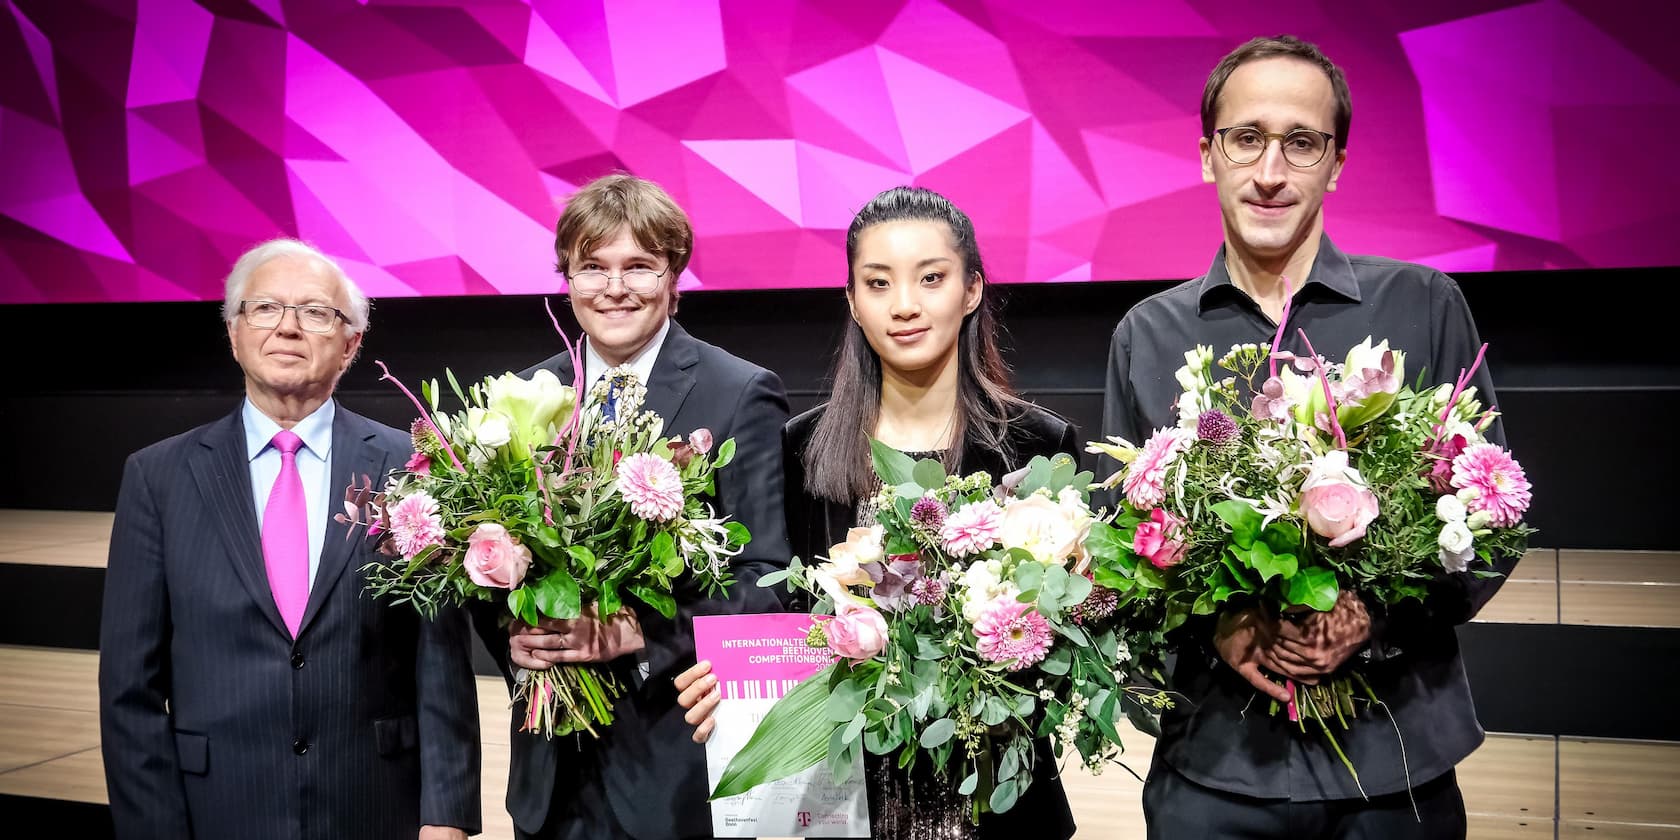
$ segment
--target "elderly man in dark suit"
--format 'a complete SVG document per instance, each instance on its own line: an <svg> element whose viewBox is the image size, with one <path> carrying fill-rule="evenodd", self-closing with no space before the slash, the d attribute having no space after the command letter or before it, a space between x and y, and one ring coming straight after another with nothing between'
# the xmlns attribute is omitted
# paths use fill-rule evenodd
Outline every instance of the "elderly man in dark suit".
<svg viewBox="0 0 1680 840"><path fill-rule="evenodd" d="M734 582L727 599L709 598L696 586L678 587L676 619L668 621L651 610L627 611L606 620L551 621L540 627L499 627L490 614L477 613L480 631L504 668L538 669L564 662L605 662L626 672L628 689L615 708L615 722L596 740L585 736L550 739L518 731L515 718L507 804L520 838L636 838L640 840L710 837L704 750L691 740L672 678L695 662L692 620L696 614L777 611L780 607L771 591L755 586L760 575L787 565L788 553L783 511L780 430L789 413L779 377L688 334L674 319L677 279L689 260L693 238L687 216L658 185L627 175L613 175L588 184L570 199L556 228L559 271L567 278L572 308L583 331L583 380L587 389L609 371L628 372L647 387L644 408L662 416L667 436L707 428L718 442L735 439L736 459L717 474L717 508L749 527L754 539L732 563ZM571 383L579 360L564 352L528 370L549 369Z"/></svg>
<svg viewBox="0 0 1680 840"><path fill-rule="evenodd" d="M136 452L126 463L111 541L101 631L99 678L103 759L118 838L245 838L265 840L463 838L480 827L480 751L469 633L464 613L445 611L433 622L364 597L362 567L375 559L367 541L332 519L344 488L363 475L380 477L411 454L407 435L351 413L332 398L336 383L357 355L367 323L368 300L331 260L300 241L281 239L261 244L240 258L227 280L224 316L233 355L245 373L246 399L231 415Z"/></svg>

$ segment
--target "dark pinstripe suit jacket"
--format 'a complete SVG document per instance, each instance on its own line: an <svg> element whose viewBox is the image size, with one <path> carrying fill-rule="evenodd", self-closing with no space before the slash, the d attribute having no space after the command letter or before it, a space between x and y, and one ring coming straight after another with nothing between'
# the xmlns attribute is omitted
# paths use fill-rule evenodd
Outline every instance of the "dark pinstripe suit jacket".
<svg viewBox="0 0 1680 840"><path fill-rule="evenodd" d="M734 461L716 474L718 510L749 526L754 538L731 565L735 581L727 600L708 598L697 587L679 588L677 620L666 620L650 609L638 609L651 676L632 689L615 706L616 719L597 744L585 736L548 739L517 731L518 715L514 719L507 805L518 829L535 834L547 823L569 823L558 836L604 838L627 835L642 840L671 840L712 835L703 747L691 741L693 728L683 721L672 678L695 662L692 621L695 614L766 612L781 609L773 591L755 586L759 575L785 567L789 556L783 511L780 430L788 415L785 393L777 375L697 339L673 322L650 374L645 407L663 417L666 436L708 428L719 444L732 437L738 446ZM494 610L478 610L474 616L487 645L506 673L508 652L507 631L498 626ZM524 372L527 377L540 368L554 371L564 384L573 382L572 358L562 353ZM607 808L576 808L582 797L604 798ZM627 672L635 665L629 656L614 664Z"/></svg>
<svg viewBox="0 0 1680 840"><path fill-rule="evenodd" d="M480 824L480 758L475 689L465 617L459 610L425 622L407 608L387 608L364 596L361 568L374 558L366 539L329 520L319 567L296 641L288 636L268 587L254 508L241 415L227 417L145 448L127 460L114 523L104 597L99 674L102 750L117 837L203 840L369 838L413 840L422 824L452 825L476 831ZM364 474L378 478L408 457L408 436L339 407L333 425L332 465L335 489Z"/></svg>

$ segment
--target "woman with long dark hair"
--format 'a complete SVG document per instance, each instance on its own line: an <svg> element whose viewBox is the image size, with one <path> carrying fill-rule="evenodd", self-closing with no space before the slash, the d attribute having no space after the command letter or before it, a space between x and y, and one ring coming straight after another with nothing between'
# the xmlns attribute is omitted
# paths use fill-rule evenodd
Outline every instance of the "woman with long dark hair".
<svg viewBox="0 0 1680 840"><path fill-rule="evenodd" d="M806 560L826 554L853 526L871 524L862 504L880 488L870 462L871 437L917 458L939 459L951 475L986 470L996 479L1026 464L1033 456L1078 452L1077 432L1066 420L1015 395L997 345L996 324L986 291L986 274L970 218L943 196L924 188L898 187L879 194L858 212L847 233L848 276L846 290L850 318L835 367L830 401L790 420L783 433L787 517L793 552ZM910 772L899 770L889 756L865 755L872 830L877 838L1015 837L1068 838L1074 830L1072 817L1047 740L1035 743L1034 781L1018 803L1004 814L985 814L976 828L969 819L970 805L956 790L959 779L941 778L923 761ZM718 691L704 661L677 678L680 698L701 742L710 735Z"/></svg>

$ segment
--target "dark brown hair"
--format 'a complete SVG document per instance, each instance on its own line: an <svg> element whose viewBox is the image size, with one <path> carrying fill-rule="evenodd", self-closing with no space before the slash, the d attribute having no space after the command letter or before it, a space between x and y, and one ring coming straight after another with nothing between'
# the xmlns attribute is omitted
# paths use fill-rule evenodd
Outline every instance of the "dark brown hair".
<svg viewBox="0 0 1680 840"><path fill-rule="evenodd" d="M1336 111L1333 121L1334 142L1338 151L1346 149L1351 123L1351 99L1348 85L1341 69L1331 61L1314 45L1289 35L1280 35L1274 38L1255 38L1242 45L1224 57L1211 72L1205 85L1201 106L1202 136L1211 138L1218 127L1215 122L1218 99L1231 74L1243 64L1275 57L1289 57L1309 62L1322 70L1330 81L1336 104Z"/></svg>

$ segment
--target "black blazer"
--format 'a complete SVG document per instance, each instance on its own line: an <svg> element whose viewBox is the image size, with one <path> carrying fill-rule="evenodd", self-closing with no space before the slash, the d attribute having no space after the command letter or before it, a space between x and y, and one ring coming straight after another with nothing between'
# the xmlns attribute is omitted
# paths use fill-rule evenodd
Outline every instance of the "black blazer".
<svg viewBox="0 0 1680 840"><path fill-rule="evenodd" d="M826 403L793 418L783 430L783 445L788 531L794 554L806 562L827 554L831 546L844 542L846 531L856 525L856 507L812 495L807 489L803 455L825 410ZM1046 738L1036 739L1034 782L1013 808L1002 814L985 814L980 823L980 836L989 840L1024 837L1064 840L1074 834L1075 826L1054 755ZM983 448L972 443L966 446L958 467L963 474L985 469L995 480L1023 466L1035 456L1051 456L1061 451L1078 458L1081 447L1077 429L1065 419L1046 409L1030 404L1010 422L1007 437L1008 453Z"/></svg>
<svg viewBox="0 0 1680 840"><path fill-rule="evenodd" d="M117 838L413 839L422 824L454 825L475 833L480 827L480 739L467 624L460 610L444 610L435 621L424 621L409 607L388 607L364 595L363 567L376 559L368 539L329 519L317 573L295 642L288 634L269 590L256 518L241 413L145 448L127 460L113 528L104 594L99 670L102 753ZM333 425L332 488L346 487L363 474L378 479L410 454L409 436L338 407Z"/></svg>
<svg viewBox="0 0 1680 840"><path fill-rule="evenodd" d="M718 511L746 524L754 537L730 565L735 581L726 599L709 598L697 587L678 589L678 617L669 621L650 609L638 608L649 668L648 680L623 679L627 691L615 707L615 720L596 743L586 736L552 739L518 731L521 709L513 715L507 806L518 829L538 833L550 819L589 823L581 833L575 824L570 836L606 836L621 833L644 840L711 836L704 748L692 741L692 727L685 723L672 678L696 662L692 625L694 615L779 611L776 595L755 585L760 575L785 567L789 556L784 528L780 431L789 414L783 385L775 374L695 338L673 321L650 373L645 408L663 417L666 436L708 428L718 444L733 437L737 445L734 461L716 474ZM510 680L508 638L493 609L473 611L478 630ZM573 381L573 359L565 352L523 372L522 377L547 368L567 384ZM576 798L603 796L610 816L599 807L578 809ZM626 656L616 665L629 674L636 663Z"/></svg>

